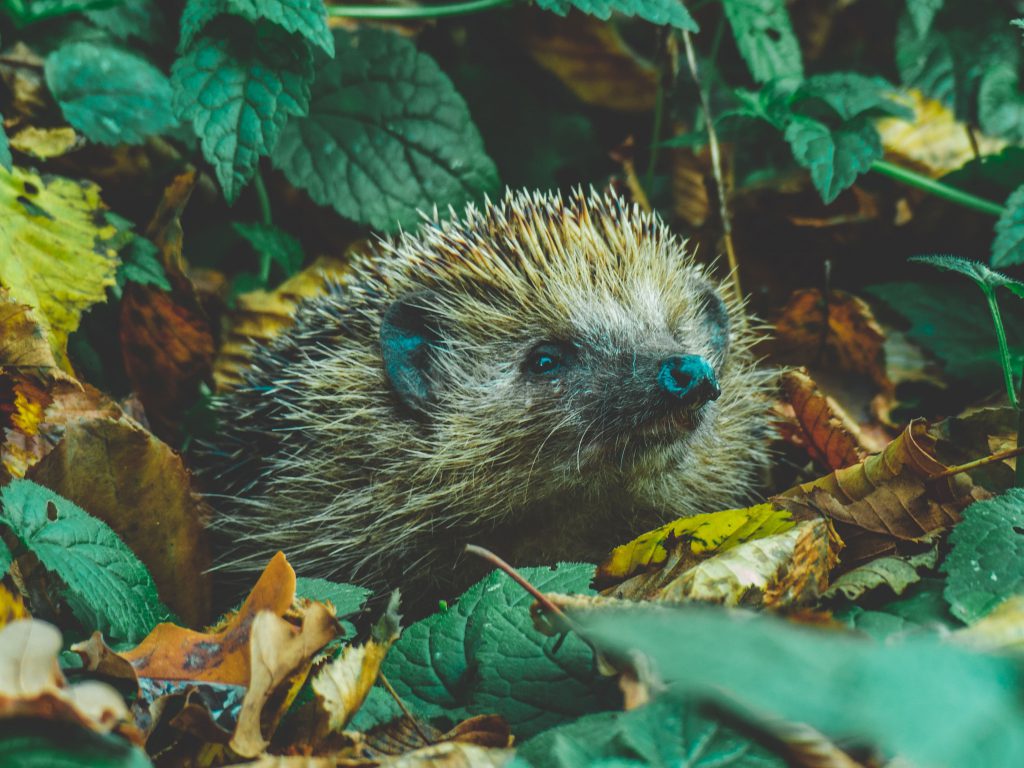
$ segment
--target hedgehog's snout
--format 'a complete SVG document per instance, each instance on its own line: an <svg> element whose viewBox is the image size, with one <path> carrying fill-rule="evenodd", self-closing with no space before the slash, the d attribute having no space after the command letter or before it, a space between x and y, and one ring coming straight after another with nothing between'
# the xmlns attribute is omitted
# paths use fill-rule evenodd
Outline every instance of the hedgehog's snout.
<svg viewBox="0 0 1024 768"><path fill-rule="evenodd" d="M662 360L657 377L658 383L663 392L685 407L698 407L721 396L721 390L715 373L709 362L700 355L675 355Z"/></svg>

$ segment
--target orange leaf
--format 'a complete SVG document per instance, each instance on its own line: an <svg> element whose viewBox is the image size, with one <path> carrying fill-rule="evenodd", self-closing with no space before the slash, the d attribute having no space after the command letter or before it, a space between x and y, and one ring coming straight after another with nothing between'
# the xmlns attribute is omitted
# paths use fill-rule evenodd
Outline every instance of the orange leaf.
<svg viewBox="0 0 1024 768"><path fill-rule="evenodd" d="M854 465L862 461L868 453L860 441L860 429L835 401L823 394L804 369L784 372L779 380L786 400L793 408L797 434L788 435L789 439L803 446L813 460L827 468L833 470ZM789 431L783 428L782 431L785 437Z"/></svg>
<svg viewBox="0 0 1024 768"><path fill-rule="evenodd" d="M198 632L167 623L160 624L135 648L121 655L135 666L138 676L174 680L191 680L248 686L252 674L249 642L252 625L259 611L269 611L279 617L283 616L293 602L296 582L295 573L281 552L272 559L242 606L221 631L213 633Z"/></svg>

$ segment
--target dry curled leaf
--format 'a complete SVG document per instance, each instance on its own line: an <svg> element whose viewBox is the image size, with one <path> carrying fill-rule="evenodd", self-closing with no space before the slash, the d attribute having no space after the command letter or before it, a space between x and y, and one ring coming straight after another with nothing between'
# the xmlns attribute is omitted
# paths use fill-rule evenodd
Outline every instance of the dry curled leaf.
<svg viewBox="0 0 1024 768"><path fill-rule="evenodd" d="M420 721L414 722L405 716L370 730L364 735L362 746L378 755L400 755L432 745L447 742L455 742L493 748L506 748L511 746L513 738L507 720L497 715L480 715L460 722L446 733L428 723Z"/></svg>
<svg viewBox="0 0 1024 768"><path fill-rule="evenodd" d="M806 449L811 459L828 469L838 469L856 464L863 460L869 452L862 443L859 427L836 402L820 391L805 369L785 371L779 379L785 403L792 407L793 417L778 426L783 438Z"/></svg>

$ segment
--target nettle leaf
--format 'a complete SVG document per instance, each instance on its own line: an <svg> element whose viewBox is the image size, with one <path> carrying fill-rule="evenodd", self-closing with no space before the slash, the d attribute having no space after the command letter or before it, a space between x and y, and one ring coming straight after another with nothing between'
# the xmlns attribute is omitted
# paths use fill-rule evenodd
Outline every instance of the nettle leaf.
<svg viewBox="0 0 1024 768"><path fill-rule="evenodd" d="M755 80L762 83L778 77L803 77L803 66L801 53L784 0L723 0L723 7L732 29L737 46Z"/></svg>
<svg viewBox="0 0 1024 768"><path fill-rule="evenodd" d="M612 765L612 761L628 761L628 765L637 767L686 766L690 768L784 768L788 763L758 744L702 714L696 705L664 695L643 706L626 712L604 712L585 716L573 722L550 729L518 746L516 756L535 768L575 768L588 765Z"/></svg>
<svg viewBox="0 0 1024 768"><path fill-rule="evenodd" d="M275 226L266 224L234 222L233 227L236 233L247 241L252 248L261 256L261 260L278 264L286 276L291 276L301 269L304 258L304 253L300 242L289 233Z"/></svg>
<svg viewBox="0 0 1024 768"><path fill-rule="evenodd" d="M94 25L108 32L116 39L125 40L136 38L151 44L159 43L167 27L167 19L162 9L155 0L120 0L115 7L86 11L85 15Z"/></svg>
<svg viewBox="0 0 1024 768"><path fill-rule="evenodd" d="M984 291L1000 287L1006 288L1018 296L1024 297L1024 283L990 269L985 265L977 261L949 255L935 255L911 257L908 261L918 263L926 264L945 271L949 271L967 276Z"/></svg>
<svg viewBox="0 0 1024 768"><path fill-rule="evenodd" d="M185 51L204 27L217 16L224 14L240 16L251 22L265 20L273 23L285 30L302 36L311 44L321 49L329 56L334 56L334 41L327 23L327 13L323 0L189 0L181 15L179 52Z"/></svg>
<svg viewBox="0 0 1024 768"><path fill-rule="evenodd" d="M880 138L873 124L866 118L859 118L835 130L816 120L796 115L787 126L784 135L789 143L796 161L810 172L812 181L826 204L833 202L843 190L852 185L858 176L870 169L873 162L882 156L883 150Z"/></svg>
<svg viewBox="0 0 1024 768"><path fill-rule="evenodd" d="M273 151L288 117L305 114L309 103L309 87L314 75L310 48L304 41L264 21L253 25L224 20L211 26L173 66L174 107L181 119L190 119L201 142L205 157L214 167L228 203L233 202L255 172L259 158Z"/></svg>
<svg viewBox="0 0 1024 768"><path fill-rule="evenodd" d="M1021 673L1013 660L973 653L931 637L907 637L901 642L882 644L751 613L740 615L713 608L681 606L673 610L641 609L596 611L576 618L599 648L631 658L637 651L649 657L672 696L699 696L743 717L755 712L760 719L807 723L828 737L877 747L887 754L897 754L915 765L1011 768L1024 764L1024 707L1020 695Z"/></svg>
<svg viewBox="0 0 1024 768"><path fill-rule="evenodd" d="M996 498L976 502L963 511L963 521L956 526L950 535L951 550L941 569L948 574L945 596L954 615L969 624L985 616L1003 600L1024 590L1024 490L1015 488Z"/></svg>
<svg viewBox="0 0 1024 768"><path fill-rule="evenodd" d="M174 126L177 122L170 107L171 87L163 73L139 55L108 45L89 42L74 42L62 46L47 58L45 68L47 84L69 123L91 140L104 144L141 143L149 136L159 134Z"/></svg>
<svg viewBox="0 0 1024 768"><path fill-rule="evenodd" d="M109 8L117 4L120 0L3 0L0 4L5 12L14 20L16 26L21 27L35 22L79 12L97 9Z"/></svg>
<svg viewBox="0 0 1024 768"><path fill-rule="evenodd" d="M617 697L612 684L597 672L591 649L573 634L561 639L541 635L534 627L528 610L533 598L501 572L494 572L463 594L452 608L411 625L391 650L381 669L402 699L417 715L427 718L444 717L456 720L493 712L505 716L518 738L524 738L583 714L617 707ZM526 568L522 574L541 591L588 593L594 567L588 564L562 564L554 568ZM379 688L372 691L366 706L357 714L352 726L360 731L400 715L390 697Z"/></svg>
<svg viewBox="0 0 1024 768"><path fill-rule="evenodd" d="M794 108L808 105L800 103L810 100L817 100L827 105L841 121L847 122L868 113L872 115L883 114L908 120L914 117L913 110L894 101L891 97L895 90L894 86L882 78L866 76L849 72L838 72L813 76L800 85L793 97Z"/></svg>
<svg viewBox="0 0 1024 768"><path fill-rule="evenodd" d="M1024 186L1020 186L1006 199L1005 208L996 225L996 236L992 246L990 262L993 267L1005 267L1014 266L1024 263Z"/></svg>
<svg viewBox="0 0 1024 768"><path fill-rule="evenodd" d="M319 578L297 577L295 596L322 602L330 602L336 610L336 617L341 620L358 613L371 593L369 589L346 583L339 583ZM355 632L354 627L349 623L343 621L348 637L354 636Z"/></svg>
<svg viewBox="0 0 1024 768"><path fill-rule="evenodd" d="M305 189L316 203L333 206L341 215L390 233L419 223L419 210L463 204L497 188L497 174L463 100L437 64L408 40L393 33L367 28L355 33L335 29L336 58L319 66L307 117L289 120L273 153L273 161L293 185Z"/></svg>
<svg viewBox="0 0 1024 768"><path fill-rule="evenodd" d="M944 0L906 0L906 8L907 14L912 22L915 32L920 36L924 36L929 32L935 17L944 5Z"/></svg>
<svg viewBox="0 0 1024 768"><path fill-rule="evenodd" d="M99 630L114 642L138 642L159 622L169 616L169 611L161 603L151 576L135 556L109 527L70 501L29 480L14 479L0 491L0 522L14 534L25 548L34 554L47 570L58 575L66 586L64 597L80 621L90 630Z"/></svg>
<svg viewBox="0 0 1024 768"><path fill-rule="evenodd" d="M683 3L678 0L537 0L537 5L541 8L565 17L572 8L602 20L608 20L613 13L629 16L635 16L657 25L669 24L678 28L692 32L699 32L699 27Z"/></svg>
<svg viewBox="0 0 1024 768"><path fill-rule="evenodd" d="M899 21L895 43L895 60L902 85L908 88L919 88L926 96L940 101L954 108L958 108L958 80L961 74L951 42L945 34L932 30L927 34L920 34L910 16L905 14Z"/></svg>

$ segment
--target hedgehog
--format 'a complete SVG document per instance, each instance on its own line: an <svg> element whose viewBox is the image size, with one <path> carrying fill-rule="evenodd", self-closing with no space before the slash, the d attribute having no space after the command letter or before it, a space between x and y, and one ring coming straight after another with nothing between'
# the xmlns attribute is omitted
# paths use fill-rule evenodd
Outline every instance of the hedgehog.
<svg viewBox="0 0 1024 768"><path fill-rule="evenodd" d="M757 336L739 304L658 217L612 195L578 190L569 194L508 191L500 202L425 217L418 231L380 242L354 260L350 274L299 306L290 329L254 353L242 386L216 398L217 436L200 449L198 474L210 504L221 578L250 583L276 551L283 550L299 574L358 583L382 590L400 585L413 602L450 596L479 576L483 567L462 556L465 543L483 544L517 565L600 559L613 546L670 519L741 505L756 493L768 464L766 375L750 353Z"/></svg>

